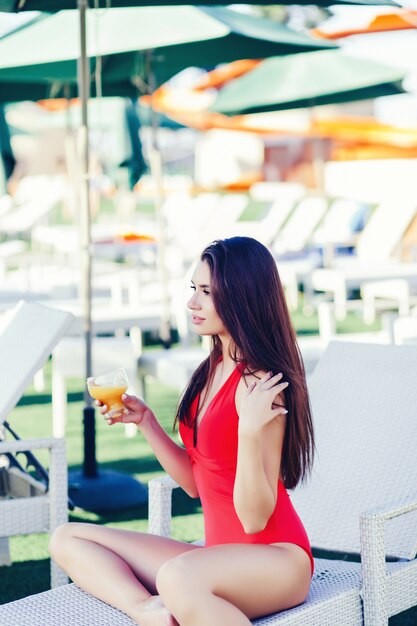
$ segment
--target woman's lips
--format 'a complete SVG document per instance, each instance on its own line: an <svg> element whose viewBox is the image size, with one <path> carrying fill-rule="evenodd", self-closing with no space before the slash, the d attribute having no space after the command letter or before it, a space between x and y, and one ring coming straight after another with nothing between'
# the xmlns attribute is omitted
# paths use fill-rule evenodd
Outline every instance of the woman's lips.
<svg viewBox="0 0 417 626"><path fill-rule="evenodd" d="M192 323L197 325L200 324L205 321L205 319L195 315L192 315Z"/></svg>

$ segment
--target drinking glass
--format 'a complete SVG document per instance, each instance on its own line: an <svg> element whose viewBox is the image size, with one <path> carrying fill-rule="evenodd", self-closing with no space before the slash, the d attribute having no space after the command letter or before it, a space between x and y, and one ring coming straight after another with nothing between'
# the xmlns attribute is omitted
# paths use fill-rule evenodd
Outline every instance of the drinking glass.
<svg viewBox="0 0 417 626"><path fill-rule="evenodd" d="M87 380L87 387L90 395L95 399L100 401L108 407L108 414L112 417L119 417L128 412L122 401L121 396L127 389L129 384L127 374L123 368L120 368L96 377L89 377Z"/></svg>

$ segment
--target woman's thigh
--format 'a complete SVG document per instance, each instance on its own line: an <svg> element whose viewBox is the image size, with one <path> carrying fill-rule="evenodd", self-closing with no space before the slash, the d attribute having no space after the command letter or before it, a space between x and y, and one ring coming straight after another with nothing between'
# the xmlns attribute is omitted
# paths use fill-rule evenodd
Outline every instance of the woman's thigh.
<svg viewBox="0 0 417 626"><path fill-rule="evenodd" d="M169 583L169 574L178 579L178 585L184 584L194 589L197 598L201 592L208 591L230 602L241 610L250 619L296 606L304 601L308 593L311 579L311 566L309 556L300 548L292 544L269 545L251 544L229 544L208 547L201 550L183 554L165 566L168 578L161 569L162 582ZM164 595L160 588L158 579L158 590Z"/></svg>
<svg viewBox="0 0 417 626"><path fill-rule="evenodd" d="M143 532L118 529L86 523L68 523L62 529L72 537L90 541L109 549L127 563L139 580L148 588L151 593L156 593L155 580L160 567L167 561L185 553L200 550L199 546ZM76 549L76 545L68 546L69 550Z"/></svg>

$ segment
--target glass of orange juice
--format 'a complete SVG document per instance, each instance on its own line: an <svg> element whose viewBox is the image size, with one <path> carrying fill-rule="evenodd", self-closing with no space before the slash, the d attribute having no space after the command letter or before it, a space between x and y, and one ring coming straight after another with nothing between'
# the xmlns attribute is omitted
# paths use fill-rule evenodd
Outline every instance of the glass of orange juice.
<svg viewBox="0 0 417 626"><path fill-rule="evenodd" d="M86 380L89 393L93 398L100 401L108 407L108 414L112 417L119 417L127 412L121 398L122 394L127 390L129 384L127 375L123 367L96 377L90 377Z"/></svg>

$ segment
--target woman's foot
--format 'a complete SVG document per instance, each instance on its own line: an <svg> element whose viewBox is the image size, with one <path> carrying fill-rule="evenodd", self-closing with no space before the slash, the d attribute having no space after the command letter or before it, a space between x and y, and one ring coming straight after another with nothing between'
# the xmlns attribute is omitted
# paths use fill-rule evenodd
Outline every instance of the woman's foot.
<svg viewBox="0 0 417 626"><path fill-rule="evenodd" d="M130 616L141 626L178 626L178 623L170 613L163 603L159 596L151 596L149 599L137 606Z"/></svg>

